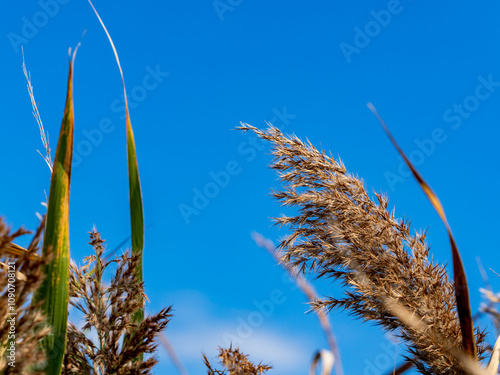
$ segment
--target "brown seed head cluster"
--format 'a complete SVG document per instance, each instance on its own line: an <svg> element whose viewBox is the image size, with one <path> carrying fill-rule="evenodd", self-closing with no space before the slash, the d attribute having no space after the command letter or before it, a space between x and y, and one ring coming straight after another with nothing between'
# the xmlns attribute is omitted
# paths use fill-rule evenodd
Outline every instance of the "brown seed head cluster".
<svg viewBox="0 0 500 375"><path fill-rule="evenodd" d="M117 259L106 261L102 259L104 248L100 234L94 229L90 234L90 242L96 254L85 258L82 268L71 264L70 286L71 304L84 314L85 323L81 330L71 323L68 328L68 340L63 374L82 374L95 375L106 374L129 375L150 374L153 367L157 362L156 357L143 358L143 355L155 353L157 346L155 339L165 328L171 316L171 308L165 308L155 315L147 317L140 323L134 323L133 314L144 305L145 298L143 282L138 282L135 272L140 260L139 256L130 256L128 252ZM108 286L103 281L104 271L113 263L117 264L116 273ZM97 333L96 343L85 335L88 331Z"/></svg>
<svg viewBox="0 0 500 375"><path fill-rule="evenodd" d="M367 321L373 321L387 331L395 331L408 345L408 357L422 374L463 374L464 370L457 359L443 346L443 342L435 340L436 335L443 338L449 345L461 347L461 332L455 304L454 288L448 277L444 267L432 261L429 255L429 247L425 241L425 233L411 233L409 223L395 218L394 211L389 212L387 199L379 194L369 195L361 179L348 173L342 163L295 137L288 137L272 125L266 132L246 124L242 124L241 130L254 132L261 138L271 143L274 160L271 167L277 170L282 183L282 189L272 193L283 205L297 209L296 216L286 216L275 219L278 224L289 228L292 234L280 243L280 247L284 253L282 261L302 270L315 272L320 277L327 277L340 281L344 289L345 297L340 299L330 298L315 301L312 308L330 310L337 307L348 310L355 316ZM420 317L429 329L429 334L420 330L416 330L396 317L387 304L390 299ZM479 360L484 352L484 334L476 329Z"/></svg>
<svg viewBox="0 0 500 375"><path fill-rule="evenodd" d="M218 357L220 362L224 368L224 370L218 370L213 368L205 355L203 357L208 370L208 375L260 375L271 369L273 367L261 363L257 365L253 364L248 358L248 356L244 354L237 348L230 347L229 349L219 348L219 353Z"/></svg>

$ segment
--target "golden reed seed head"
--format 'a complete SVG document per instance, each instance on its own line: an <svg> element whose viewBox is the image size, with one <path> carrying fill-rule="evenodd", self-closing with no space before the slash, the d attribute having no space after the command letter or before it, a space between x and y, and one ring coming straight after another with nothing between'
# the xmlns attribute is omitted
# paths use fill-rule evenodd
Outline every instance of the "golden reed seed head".
<svg viewBox="0 0 500 375"><path fill-rule="evenodd" d="M274 197L284 205L296 208L296 216L285 216L274 219L278 225L288 227L291 234L279 244L283 254L282 261L304 271L314 272L320 277L326 277L340 281L345 294L344 298L325 298L313 302L313 308L329 310L336 308L346 309L360 319L373 321L387 331L394 331L407 344L408 357L422 374L461 374L465 373L458 360L429 334L413 329L388 310L385 301L396 300L401 306L423 318L428 327L452 345L460 347L462 339L459 320L455 306L454 288L443 266L432 261L425 239L425 233L411 233L409 223L403 219L396 219L393 211L389 211L387 198L375 192L372 196L367 192L361 179L348 173L342 163L318 150L309 142L304 142L294 136L287 136L271 125L265 132L247 124L242 124L239 130L255 132L260 138L271 142L274 159L271 168L276 170L282 183L281 189L273 192ZM484 357L484 334L476 329L479 361Z"/></svg>

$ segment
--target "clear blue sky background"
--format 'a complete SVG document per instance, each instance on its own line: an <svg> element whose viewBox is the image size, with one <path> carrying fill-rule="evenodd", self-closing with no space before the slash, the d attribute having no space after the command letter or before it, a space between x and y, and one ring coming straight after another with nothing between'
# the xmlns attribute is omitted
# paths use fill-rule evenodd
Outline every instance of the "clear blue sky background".
<svg viewBox="0 0 500 375"><path fill-rule="evenodd" d="M388 193L398 217L408 216L416 229L428 228L433 258L443 263L451 261L445 229L413 179L399 175L400 159L365 103L374 102L400 143L441 198L461 250L471 288L471 306L476 312L481 301L478 289L483 285L475 259L479 255L486 268L498 269L498 146L500 114L500 29L498 25L499 3L491 0L479 2L379 1L367 2L219 1L219 13L211 1L94 1L111 33L120 55L129 93L143 190L146 225L145 276L150 312L172 304L176 313L166 332L191 375L204 372L201 351L213 359L218 345L226 345L224 337L235 336L244 324L254 325L237 343L256 360L274 364L274 374L305 374L314 351L327 345L315 316L307 313L306 299L283 280L283 271L250 238L255 230L276 241L287 232L271 226L270 216L279 216L284 210L269 196L269 188L278 186L275 174L266 167L271 160L267 147L251 143L251 137L232 130L242 121L264 128L266 120L341 157L349 170L363 177L369 189ZM87 29L75 65L75 156L80 158L71 175L71 256L79 263L90 251L87 234L94 223L112 249L130 234L124 122L121 118L121 83L111 48L87 1L72 0L48 9L43 1L4 3L0 25L0 100L3 182L0 186L0 212L15 228L23 224L32 229L37 227L36 211L43 212L44 190L49 191L49 170L36 150L42 148L23 77L19 38L24 38L24 50L42 117L54 153L65 100L68 48L77 44L83 31ZM384 373L392 364L395 346L375 328L335 311L330 316L341 350L346 374ZM197 191L205 191L216 175L230 167L237 172L195 213L183 216L180 207L192 206ZM269 315L255 322L256 305L269 299L274 289L284 293ZM162 348L157 373L176 373ZM337 286L319 282L315 284L322 295L341 295ZM493 286L500 290L500 279L489 271ZM107 123L106 134L100 130L100 123Z"/></svg>

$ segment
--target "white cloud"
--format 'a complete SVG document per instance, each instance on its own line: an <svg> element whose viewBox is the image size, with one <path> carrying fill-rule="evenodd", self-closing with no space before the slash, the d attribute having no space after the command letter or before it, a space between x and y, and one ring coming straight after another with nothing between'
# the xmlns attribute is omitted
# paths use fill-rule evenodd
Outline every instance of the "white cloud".
<svg viewBox="0 0 500 375"><path fill-rule="evenodd" d="M215 358L219 346L226 347L229 339L255 362L262 362L273 366L273 375L283 374L302 373L307 371L312 356L316 348L310 338L294 334L293 329L283 330L272 326L272 316L266 318L262 313L260 321L253 315L254 320L248 320L249 315L259 311L240 311L224 316L216 315L214 307L202 294L188 291L176 296L175 301L175 316L166 331L167 338L173 346L178 356L191 373L199 372L202 368L202 352L214 363L218 362ZM164 350L160 349L160 362L168 361Z"/></svg>
<svg viewBox="0 0 500 375"><path fill-rule="evenodd" d="M169 296L163 300L174 301L174 315L165 332L167 338L173 347L180 360L188 370L190 374L206 373L201 355L204 353L214 365L219 363L216 357L218 347L228 347L230 342L241 349L255 364L260 362L273 366L272 375L285 374L289 375L307 373L308 367L314 352L321 348L316 347L314 338L306 336L302 333L294 333L293 327L285 329L272 314L265 315L258 310L233 310L229 312L220 313L218 307L209 301L206 296L197 291L182 291ZM155 373L164 373L167 368L169 372L175 371L165 350L160 343L157 354L160 361ZM74 308L70 317L77 327L81 328L84 323L83 317ZM92 341L97 338L94 330L89 334ZM156 309L147 309L147 314L155 314Z"/></svg>

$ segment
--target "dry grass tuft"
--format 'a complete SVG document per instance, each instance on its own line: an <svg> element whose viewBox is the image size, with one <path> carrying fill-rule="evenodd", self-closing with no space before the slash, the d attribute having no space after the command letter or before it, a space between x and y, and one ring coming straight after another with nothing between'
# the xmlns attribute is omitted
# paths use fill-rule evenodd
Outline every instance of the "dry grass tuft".
<svg viewBox="0 0 500 375"><path fill-rule="evenodd" d="M140 259L138 255L130 256L128 252L117 259L106 261L102 259L104 248L100 234L94 229L90 234L91 243L96 254L85 258L82 268L71 264L70 287L71 304L84 314L85 323L81 331L71 323L68 328L68 341L63 374L86 374L90 375L111 374L150 374L153 367L158 361L155 357L137 359L141 355L154 353L157 348L155 340L167 324L171 316L170 312L171 308L165 308L155 315L147 317L140 323L134 322L133 317L134 312L143 305L146 299L143 282L139 282L135 274ZM117 263L117 270L108 287L103 282L104 271L113 263ZM97 344L88 338L84 332L95 331L97 338ZM126 335L130 332L136 332L132 335Z"/></svg>
<svg viewBox="0 0 500 375"><path fill-rule="evenodd" d="M51 174L53 169L53 164L51 156L51 150L49 140L48 133L45 132L40 114L39 115L38 105L35 100L33 87L31 81L31 76L27 69L24 58L24 51L22 48L23 62L22 68L27 82L27 87L31 102L33 111L32 113L39 127L40 135L45 152L45 157L41 152L37 150L37 151L43 158L49 167Z"/></svg>
<svg viewBox="0 0 500 375"><path fill-rule="evenodd" d="M218 357L225 370L214 369L205 355L203 357L208 370L208 375L260 375L271 369L273 367L261 363L257 365L254 364L247 358L248 356L240 352L238 348L234 349L231 347L228 349L219 348L219 353Z"/></svg>
<svg viewBox="0 0 500 375"><path fill-rule="evenodd" d="M0 373L5 374L22 374L31 369L30 374L40 374L31 368L43 364L46 356L39 346L40 340L51 332L46 324L46 320L41 312L39 304L35 306L30 304L33 292L39 287L43 280L43 267L47 264L47 260L33 256L37 252L44 224L43 220L26 252L14 258L9 252L9 248L15 239L30 232L22 229L12 233L0 217L0 348L1 352L0 363ZM8 357L14 353L9 351L12 342L15 342L15 361ZM15 367L8 365L13 363Z"/></svg>
<svg viewBox="0 0 500 375"><path fill-rule="evenodd" d="M403 219L396 219L393 212L389 212L387 198L375 192L373 199L367 192L361 179L348 173L342 163L295 137L288 137L272 126L265 132L247 124L242 124L241 130L255 132L259 137L272 143L274 159L271 167L277 170L283 185L281 190L272 193L283 205L295 207L299 212L294 216L276 218L277 225L288 227L293 233L279 244L284 254L282 261L304 271L316 272L318 276L339 280L344 288L345 297L340 299L330 298L314 301L313 308L321 310L343 308L365 321L373 321L387 331L394 331L407 343L408 357L422 374L461 374L465 373L459 360L451 354L447 345L462 348L461 330L456 308L454 289L444 267L432 261L429 255L429 247L425 241L425 233L411 233L409 223ZM394 314L384 301L396 301L402 307L421 317L428 330L417 330ZM479 361L485 351L483 333L476 329ZM445 340L446 346L434 339L436 334Z"/></svg>

